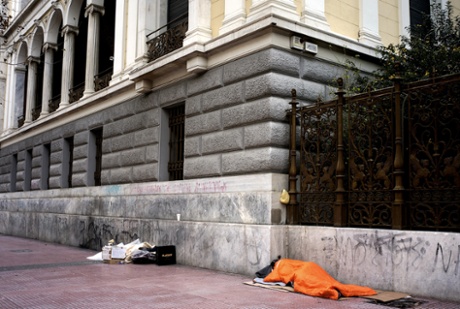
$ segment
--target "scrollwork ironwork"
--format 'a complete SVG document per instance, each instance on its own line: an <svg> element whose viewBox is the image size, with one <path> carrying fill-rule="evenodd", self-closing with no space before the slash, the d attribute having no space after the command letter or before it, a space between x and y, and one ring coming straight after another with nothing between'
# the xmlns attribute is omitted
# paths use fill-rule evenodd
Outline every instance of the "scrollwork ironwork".
<svg viewBox="0 0 460 309"><path fill-rule="evenodd" d="M173 51L182 47L186 32L188 29L188 19L186 18L180 22L147 42L148 46L148 56L150 62L165 55Z"/></svg>
<svg viewBox="0 0 460 309"><path fill-rule="evenodd" d="M396 83L394 87L346 98L343 104L343 127L339 126L338 100L298 108L301 131L300 148L300 209L302 223L316 225L336 225L334 218L334 205L347 205L347 226L389 228L394 227L395 216L408 228L420 230L460 231L460 74L404 85ZM338 188L337 176L338 156L339 151L345 156L343 189ZM343 146L337 147L338 129L343 129Z"/></svg>

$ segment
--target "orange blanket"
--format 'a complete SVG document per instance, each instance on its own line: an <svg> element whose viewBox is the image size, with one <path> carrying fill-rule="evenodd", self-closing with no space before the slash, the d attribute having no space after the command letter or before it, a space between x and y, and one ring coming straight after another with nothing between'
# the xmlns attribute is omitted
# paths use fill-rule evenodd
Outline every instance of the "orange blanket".
<svg viewBox="0 0 460 309"><path fill-rule="evenodd" d="M344 297L359 296L366 296L375 295L376 293L372 288L348 284L342 284L329 275L325 270L315 263L289 259L280 259L275 265L274 269L268 276L264 278L264 282L278 282L280 281L286 283L293 282L294 291L312 296L334 299L339 299L339 291Z"/></svg>

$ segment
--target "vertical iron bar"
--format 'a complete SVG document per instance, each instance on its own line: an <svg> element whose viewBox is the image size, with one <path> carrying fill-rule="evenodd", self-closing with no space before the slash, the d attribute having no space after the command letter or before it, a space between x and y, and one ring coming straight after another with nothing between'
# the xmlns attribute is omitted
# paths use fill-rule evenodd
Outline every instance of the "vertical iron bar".
<svg viewBox="0 0 460 309"><path fill-rule="evenodd" d="M343 88L343 80L344 79L340 78L337 80L339 88L336 94L338 96L337 103L337 126L336 130L337 134L337 159L336 174L337 182L336 197L336 201L334 209L334 226L347 226L347 210L345 204L344 198L345 192L344 184L345 170L344 155L343 132L344 128L343 123L343 112L344 98L345 92Z"/></svg>
<svg viewBox="0 0 460 309"><path fill-rule="evenodd" d="M403 192L404 191L403 178L404 173L403 168L403 158L402 135L402 126L401 103L401 76L399 70L399 64L396 64L396 72L394 80L394 96L395 128L395 149L394 168L395 186L393 190L394 192L394 200L392 210L392 229L403 229L405 224L404 223L403 209L404 205Z"/></svg>
<svg viewBox="0 0 460 309"><path fill-rule="evenodd" d="M295 224L299 222L298 206L297 199L297 178L296 155L296 123L297 107L298 103L296 99L296 89L291 89L292 99L290 103L292 107L291 113L290 128L290 151L289 174L289 186L288 190L289 196L289 202L287 206L287 224Z"/></svg>

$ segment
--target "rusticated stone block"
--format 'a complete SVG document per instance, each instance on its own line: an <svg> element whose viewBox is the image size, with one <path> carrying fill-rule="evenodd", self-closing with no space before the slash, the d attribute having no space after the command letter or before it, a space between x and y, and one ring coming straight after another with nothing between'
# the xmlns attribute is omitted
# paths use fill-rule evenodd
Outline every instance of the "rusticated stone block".
<svg viewBox="0 0 460 309"><path fill-rule="evenodd" d="M257 147L270 146L280 146L287 147L289 146L290 128L288 123L268 122L248 126L244 128L244 145L245 149Z"/></svg>
<svg viewBox="0 0 460 309"><path fill-rule="evenodd" d="M282 73L286 75L298 77L299 75L300 59L298 55L290 53L286 51L275 49L268 49L229 63L224 66L224 83L226 84L245 79L268 72L274 71Z"/></svg>
<svg viewBox="0 0 460 309"><path fill-rule="evenodd" d="M216 131L221 129L222 122L221 117L221 111L217 110L209 113L197 115L189 118L188 117L185 123L185 132L186 136L194 135L199 134Z"/></svg>
<svg viewBox="0 0 460 309"><path fill-rule="evenodd" d="M243 102L243 83L236 83L228 86L222 87L212 91L207 92L203 94L202 104L202 108L203 112L217 109L241 103Z"/></svg>
<svg viewBox="0 0 460 309"><path fill-rule="evenodd" d="M209 155L207 156L188 158L184 161L184 179L191 178L195 178L209 176L214 176L221 175L221 155Z"/></svg>
<svg viewBox="0 0 460 309"><path fill-rule="evenodd" d="M243 128L238 128L236 129L231 129L229 130L216 132L205 135L202 136L202 153L204 154L217 153L241 149L243 148Z"/></svg>
<svg viewBox="0 0 460 309"><path fill-rule="evenodd" d="M271 147L267 147L265 148L260 148L235 152L231 152L222 154L222 174L226 175L256 172L287 172L288 164L288 156L289 152L288 149L275 148Z"/></svg>
<svg viewBox="0 0 460 309"><path fill-rule="evenodd" d="M224 128L236 127L259 122L272 120L285 121L286 117L286 110L287 104L285 100L278 98L266 98L231 107L222 111L222 120Z"/></svg>
<svg viewBox="0 0 460 309"><path fill-rule="evenodd" d="M187 96L195 95L202 92L211 90L223 86L223 67L218 67L207 72L193 79L190 79L187 84Z"/></svg>

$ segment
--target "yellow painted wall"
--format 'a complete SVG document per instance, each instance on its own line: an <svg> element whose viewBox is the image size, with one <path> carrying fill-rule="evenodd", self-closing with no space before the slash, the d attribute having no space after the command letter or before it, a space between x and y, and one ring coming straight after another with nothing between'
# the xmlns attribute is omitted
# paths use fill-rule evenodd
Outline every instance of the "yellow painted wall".
<svg viewBox="0 0 460 309"><path fill-rule="evenodd" d="M222 25L222 24L224 17L225 4L225 0L212 0L211 5L211 23L212 37L215 37L219 35L219 30Z"/></svg>
<svg viewBox="0 0 460 309"><path fill-rule="evenodd" d="M326 18L329 24L332 31L337 33L348 37L354 39L358 39L359 25L359 0L329 0L325 2L325 12Z"/></svg>
<svg viewBox="0 0 460 309"><path fill-rule="evenodd" d="M379 0L379 28L382 44L386 46L391 43L395 44L399 43L399 0Z"/></svg>
<svg viewBox="0 0 460 309"><path fill-rule="evenodd" d="M453 14L454 18L456 16L460 16L460 0L451 0L451 2L453 9Z"/></svg>

